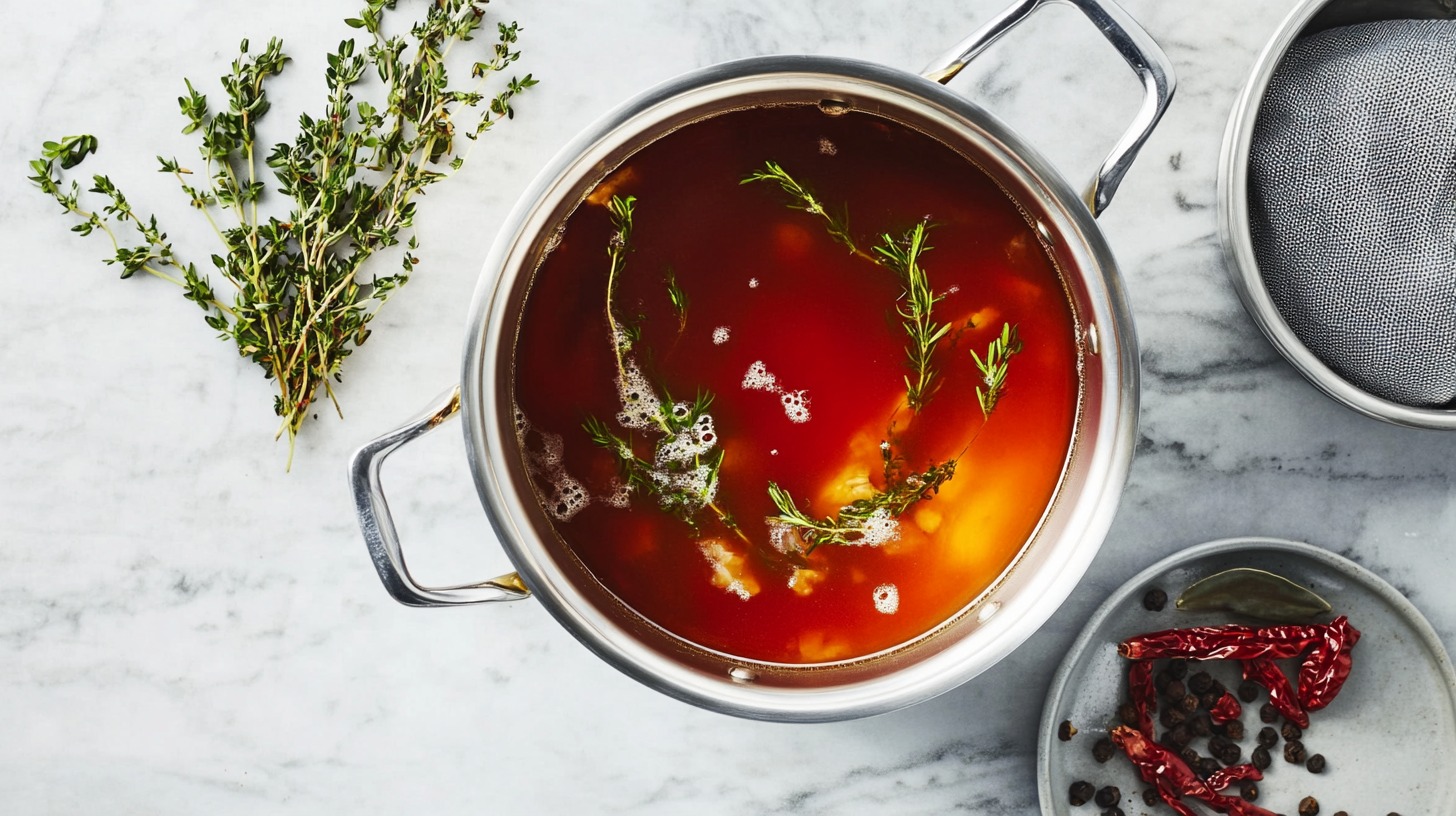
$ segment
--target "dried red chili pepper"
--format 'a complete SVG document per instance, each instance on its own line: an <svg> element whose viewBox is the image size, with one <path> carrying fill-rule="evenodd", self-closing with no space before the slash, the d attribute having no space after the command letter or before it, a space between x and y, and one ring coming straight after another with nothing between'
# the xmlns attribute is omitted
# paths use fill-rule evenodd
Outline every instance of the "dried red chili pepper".
<svg viewBox="0 0 1456 816"><path fill-rule="evenodd" d="M1140 660L1180 657L1196 660L1224 659L1285 658L1298 656L1311 645L1321 640L1323 626L1282 625L1258 628L1238 625L1221 626L1163 630L1130 638L1119 644L1118 653L1125 658Z"/></svg>
<svg viewBox="0 0 1456 816"><path fill-rule="evenodd" d="M1181 816L1187 816L1196 813L1179 799L1183 796L1191 796L1219 812L1236 816L1276 816L1271 812L1239 798L1217 794L1209 783L1198 777L1178 755L1159 745L1132 728L1125 726L1114 728L1110 736L1113 743L1123 750L1144 780L1157 786L1160 796Z"/></svg>
<svg viewBox="0 0 1456 816"><path fill-rule="evenodd" d="M1345 616L1340 616L1324 628L1324 635L1302 664L1298 679L1298 701L1305 711L1319 710L1328 705L1338 693L1347 678L1351 668L1351 651L1360 638L1361 633L1353 627Z"/></svg>
<svg viewBox="0 0 1456 816"><path fill-rule="evenodd" d="M1137 724L1140 731L1149 738L1154 738L1154 731L1152 715L1157 712L1157 693L1153 675L1153 663L1146 661L1136 661L1131 664L1128 677L1131 702L1137 715Z"/></svg>
<svg viewBox="0 0 1456 816"><path fill-rule="evenodd" d="M1302 709L1288 680L1281 669L1270 658L1256 658L1242 661L1244 679L1252 680L1265 688L1268 692L1271 705L1284 717L1302 728L1308 727L1309 722L1307 713Z"/></svg>
<svg viewBox="0 0 1456 816"><path fill-rule="evenodd" d="M1214 791L1222 790L1237 782L1247 780L1262 781L1262 773L1257 767L1251 764L1241 764L1223 768L1208 777L1207 784Z"/></svg>
<svg viewBox="0 0 1456 816"><path fill-rule="evenodd" d="M1222 724L1240 718L1243 710L1239 700L1226 690L1223 694L1209 710L1210 717L1213 723Z"/></svg>

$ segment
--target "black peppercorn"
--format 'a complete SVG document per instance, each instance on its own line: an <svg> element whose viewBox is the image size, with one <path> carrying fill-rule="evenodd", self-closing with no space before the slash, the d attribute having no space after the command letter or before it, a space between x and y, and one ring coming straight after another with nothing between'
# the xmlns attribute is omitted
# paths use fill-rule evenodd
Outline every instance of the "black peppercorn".
<svg viewBox="0 0 1456 816"><path fill-rule="evenodd" d="M1165 591L1159 588L1154 588L1147 591L1143 598L1143 604L1145 608L1150 611L1162 611L1165 607L1168 597Z"/></svg>
<svg viewBox="0 0 1456 816"><path fill-rule="evenodd" d="M1157 672L1154 676L1154 682L1155 690L1160 694L1166 693L1167 688L1174 678L1165 670Z"/></svg>
<svg viewBox="0 0 1456 816"><path fill-rule="evenodd" d="M1259 789L1256 783L1252 781L1244 781L1240 788L1240 796L1245 800L1251 802L1257 800L1259 793Z"/></svg>
<svg viewBox="0 0 1456 816"><path fill-rule="evenodd" d="M1208 743L1208 751L1216 758L1225 765L1237 765L1242 753L1239 746L1227 738L1220 736L1213 736Z"/></svg>
<svg viewBox="0 0 1456 816"><path fill-rule="evenodd" d="M1210 777L1222 769L1220 762L1216 759L1212 758L1205 758L1200 760L1197 770L1198 774L1206 779Z"/></svg>
<svg viewBox="0 0 1456 816"><path fill-rule="evenodd" d="M1247 703L1251 703L1257 698L1259 688L1258 684L1250 680L1243 680L1238 687L1237 695L1242 702Z"/></svg>
<svg viewBox="0 0 1456 816"><path fill-rule="evenodd" d="M1167 707L1160 712L1159 721L1166 728L1171 728L1181 724L1186 720L1187 716L1180 708Z"/></svg>
<svg viewBox="0 0 1456 816"><path fill-rule="evenodd" d="M1166 670L1171 678L1181 680L1186 676L1187 670L1187 661L1183 658L1172 658L1168 664Z"/></svg>
<svg viewBox="0 0 1456 816"><path fill-rule="evenodd" d="M1069 741L1078 731L1069 720L1065 720L1060 723L1058 730L1058 738L1062 741Z"/></svg>
<svg viewBox="0 0 1456 816"><path fill-rule="evenodd" d="M1186 713L1191 713L1195 711L1199 708L1199 698L1195 695L1190 693L1181 698L1178 704Z"/></svg>
<svg viewBox="0 0 1456 816"><path fill-rule="evenodd" d="M1348 812L1341 810L1334 813L1333 816L1349 816Z"/></svg>
<svg viewBox="0 0 1456 816"><path fill-rule="evenodd" d="M1095 794L1095 789L1093 785L1084 780L1072 783L1069 789L1069 803L1073 806L1081 806L1092 799Z"/></svg>
<svg viewBox="0 0 1456 816"><path fill-rule="evenodd" d="M1169 697L1175 699L1180 699L1184 697L1187 692L1186 687L1182 680L1174 679L1169 682L1164 692Z"/></svg>
<svg viewBox="0 0 1456 816"><path fill-rule="evenodd" d="M1188 684L1189 690L1196 694L1200 695L1207 692L1212 688L1213 678L1206 671L1199 671L1190 676L1188 680Z"/></svg>
<svg viewBox="0 0 1456 816"><path fill-rule="evenodd" d="M1120 801L1121 795L1120 790L1115 786L1104 786L1096 791L1094 799L1097 806L1104 808L1110 808L1117 805Z"/></svg>
<svg viewBox="0 0 1456 816"><path fill-rule="evenodd" d="M1232 720L1224 724L1224 732L1227 737L1235 742L1242 741L1245 737L1245 728L1242 720Z"/></svg>
<svg viewBox="0 0 1456 816"><path fill-rule="evenodd" d="M1179 750L1187 746L1192 741L1193 737L1186 725L1186 724L1173 727L1172 729L1165 733L1164 738L1165 743Z"/></svg>
<svg viewBox="0 0 1456 816"><path fill-rule="evenodd" d="M1278 733L1271 727L1266 726L1260 729L1257 739L1259 745L1266 748L1271 748L1278 743L1279 739Z"/></svg>
<svg viewBox="0 0 1456 816"><path fill-rule="evenodd" d="M1326 766L1326 760L1322 754L1317 753L1308 757L1305 764L1306 769L1312 773L1318 774L1323 772Z"/></svg>
<svg viewBox="0 0 1456 816"><path fill-rule="evenodd" d="M1162 800L1156 788L1143 789L1142 795L1142 799L1145 804L1150 807L1156 806Z"/></svg>
<svg viewBox="0 0 1456 816"><path fill-rule="evenodd" d="M1114 806L1103 810L1100 816L1125 816L1124 811L1119 807Z"/></svg>
<svg viewBox="0 0 1456 816"><path fill-rule="evenodd" d="M1279 731L1285 740L1293 740L1302 738L1302 730L1296 723L1285 721Z"/></svg>
<svg viewBox="0 0 1456 816"><path fill-rule="evenodd" d="M1261 771L1268 769L1271 763L1271 757L1267 748L1261 745L1253 750L1251 754L1251 762L1255 767Z"/></svg>
<svg viewBox="0 0 1456 816"><path fill-rule="evenodd" d="M1284 759L1288 762L1295 764L1302 764L1306 761L1307 753L1305 747L1300 739L1286 741L1283 753Z"/></svg>
<svg viewBox="0 0 1456 816"><path fill-rule="evenodd" d="M1198 699L1200 706L1205 709L1212 710L1221 697L1223 693L1210 690L1200 695Z"/></svg>
<svg viewBox="0 0 1456 816"><path fill-rule="evenodd" d="M1238 765L1242 757L1242 750L1240 746L1231 742L1223 750L1216 754L1217 759L1227 766Z"/></svg>
<svg viewBox="0 0 1456 816"><path fill-rule="evenodd" d="M1187 721L1190 732L1196 737L1205 737L1209 735L1211 731L1211 721L1206 713L1200 712L1192 716Z"/></svg>
<svg viewBox="0 0 1456 816"><path fill-rule="evenodd" d="M1185 747L1179 753L1180 758L1191 768L1195 768L1201 759L1201 757L1193 747Z"/></svg>
<svg viewBox="0 0 1456 816"><path fill-rule="evenodd" d="M1123 725L1131 726L1135 728L1139 726L1139 719L1137 709L1129 702L1123 702L1117 709L1118 718Z"/></svg>
<svg viewBox="0 0 1456 816"><path fill-rule="evenodd" d="M1092 746L1092 755L1095 760L1100 763L1104 763L1111 759L1116 749L1108 738L1101 738Z"/></svg>
<svg viewBox="0 0 1456 816"><path fill-rule="evenodd" d="M1274 723L1278 718L1278 713L1276 708L1271 704L1266 703L1259 708L1259 717L1262 722L1267 723Z"/></svg>
<svg viewBox="0 0 1456 816"><path fill-rule="evenodd" d="M1299 816L1316 816L1319 812L1319 806L1317 800L1312 796L1306 796L1299 802L1298 809Z"/></svg>

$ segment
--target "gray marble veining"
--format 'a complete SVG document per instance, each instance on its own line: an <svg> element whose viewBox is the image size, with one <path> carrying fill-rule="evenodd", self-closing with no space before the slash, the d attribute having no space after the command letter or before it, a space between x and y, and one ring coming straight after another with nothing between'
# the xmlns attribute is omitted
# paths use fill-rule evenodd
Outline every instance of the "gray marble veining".
<svg viewBox="0 0 1456 816"><path fill-rule="evenodd" d="M378 585L354 526L342 465L353 447L412 413L456 378L467 304L494 228L545 160L591 120L644 87L695 67L756 54L795 52L852 56L914 70L1002 8L1000 0L737 2L715 0L491 4L524 24L522 67L543 79L512 125L492 134L463 177L441 186L421 205L422 270L387 309L339 389L347 420L325 416L305 429L292 473L283 473L267 384L202 325L195 309L155 280L120 281L99 263L104 247L72 236L52 205L24 183L23 168L42 138L96 132L103 148L86 166L107 169L187 244L202 225L147 163L153 153L191 154L173 103L184 75L205 82L222 70L240 38L286 34L298 89L278 94L275 118L288 119L317 96L324 50L339 39L353 3L163 1L146 3L4 4L0 25L10 38L0 96L0 210L5 290L0 309L0 813L362 813L1035 813L1035 731L1049 677L1081 624L1109 591L1145 566L1191 543L1252 533L1308 540L1359 561L1400 587L1456 647L1456 435L1384 426L1338 407L1303 381L1264 341L1232 293L1217 238L1214 177L1225 116L1246 71L1292 1L1125 2L1175 60L1181 82L1172 108L1101 221L1125 275L1141 345L1142 405L1137 456L1113 531L1076 593L1038 634L990 671L938 699L873 720L813 726L764 725L702 712L651 692L596 661L532 602L469 610L411 610L393 604ZM1055 8L993 49L952 84L1022 131L1080 188L1138 101L1132 78L1074 12ZM504 571L473 493L458 436L437 434L390 461L399 519L420 579L446 583Z"/></svg>

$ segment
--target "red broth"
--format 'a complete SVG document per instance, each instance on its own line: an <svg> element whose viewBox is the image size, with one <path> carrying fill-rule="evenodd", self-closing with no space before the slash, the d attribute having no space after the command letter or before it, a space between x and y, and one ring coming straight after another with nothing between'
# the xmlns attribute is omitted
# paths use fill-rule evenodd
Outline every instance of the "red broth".
<svg viewBox="0 0 1456 816"><path fill-rule="evenodd" d="M1068 456L1080 396L1075 321L1062 282L1023 212L990 177L960 154L931 137L865 112L828 115L812 105L731 111L684 127L637 151L573 212L531 282L518 334L514 392L525 456L544 507L558 512L554 530L596 579L636 613L693 644L748 659L796 664L852 659L897 646L932 631L970 604L1014 562L1050 503ZM610 194L636 197L632 237L613 300L614 315L640 332L630 352L652 389L682 401L712 394L713 455L723 454L714 505L732 516L741 537L705 507L688 523L661 508L648 490L622 495L618 459L582 429L595 416L650 462L658 434L619 425L618 363L607 321L608 246L616 233L605 204ZM845 211L855 243L868 251L885 232L898 236L925 219L932 226L921 263L939 300L932 318L953 328L933 351L940 387L918 413L906 407L907 335L898 314L904 287L889 269L857 257L830 236L821 217L787 206L792 200L773 182L739 183L769 160L778 163L832 211ZM808 554L783 555L771 545L771 518L780 514L766 488L774 481L810 516L832 516L846 503L886 488L881 442L917 471L955 457L955 476L898 518L894 538L877 546L820 545ZM984 419L975 390L983 381L969 351L982 355L1007 322L1016 326L1024 348L1011 358L1007 386L989 419ZM773 389L745 388L750 370L772 374ZM668 275L688 299L681 314L669 298Z"/></svg>

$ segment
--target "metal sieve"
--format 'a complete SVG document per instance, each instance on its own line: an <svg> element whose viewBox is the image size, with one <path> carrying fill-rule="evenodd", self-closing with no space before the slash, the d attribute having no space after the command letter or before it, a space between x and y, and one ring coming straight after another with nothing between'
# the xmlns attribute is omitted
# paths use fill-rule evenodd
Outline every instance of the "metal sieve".
<svg viewBox="0 0 1456 816"><path fill-rule="evenodd" d="M1401 77L1392 78L1375 60L1330 52L1331 46L1361 47L1370 36L1391 37L1396 47L1422 25L1378 21L1456 19L1456 3L1446 0L1306 0L1289 14L1259 57L1231 112L1218 171L1220 229L1231 278L1246 309L1272 344L1302 375L1330 397L1365 415L1404 426L1456 429L1456 410L1449 401L1456 388L1456 350L1447 340L1455 331L1456 291L1443 280L1455 276L1436 236L1418 244L1409 227L1426 209L1424 202L1331 177L1348 163L1375 175L1393 172L1388 165L1367 159L1362 135L1368 131L1374 141L1426 143L1411 123L1390 124L1397 116L1360 120L1359 114L1391 108L1388 98L1363 109L1366 86L1401 87ZM1345 223L1319 198L1331 190L1350 190L1383 221L1360 215ZM1270 223L1277 229L1316 235L1314 250L1292 241L1270 253ZM1349 100L1353 108L1325 118L1305 117L1305 109L1331 99ZM1386 267L1385 277L1343 276L1343 261ZM1450 158L1428 161L1414 154L1400 157L1413 176ZM1413 81L1430 77L1419 62L1395 63ZM1307 121L1335 122L1325 133L1297 129ZM1326 323L1312 328L1308 312L1322 308ZM1307 287L1293 306L1287 286ZM1392 322L1372 329L1369 318L1384 314ZM1291 75L1311 82L1309 87L1289 89ZM1284 116L1282 132L1260 118ZM1306 68L1311 52L1325 63L1313 71ZM1434 199L1441 193L1427 184L1422 195ZM1270 199L1285 205L1271 216ZM1282 186L1268 195L1270 179ZM1278 145L1268 144L1276 136L1289 136Z"/></svg>

